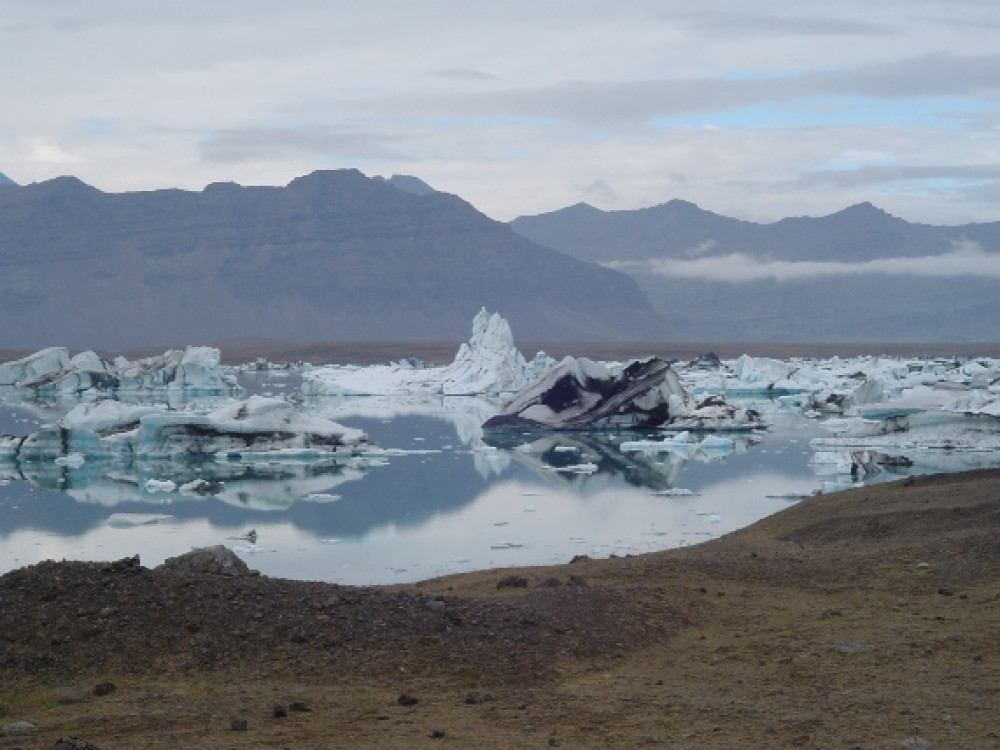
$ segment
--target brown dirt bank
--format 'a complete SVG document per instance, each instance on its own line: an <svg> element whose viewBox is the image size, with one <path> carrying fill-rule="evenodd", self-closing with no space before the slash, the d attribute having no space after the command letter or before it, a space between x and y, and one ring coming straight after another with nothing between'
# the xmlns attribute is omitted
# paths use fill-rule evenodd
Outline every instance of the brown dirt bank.
<svg viewBox="0 0 1000 750"><path fill-rule="evenodd" d="M1000 471L918 478L811 499L731 535L694 547L643 556L578 562L556 567L480 572L395 588L355 588L261 577L186 576L124 560L113 563L43 563L0 577L0 725L25 720L38 726L36 735L0 738L0 748L51 747L62 735L75 735L101 748L574 747L785 748L1000 747ZM103 682L115 685L113 693L93 694ZM232 719L246 719L246 731L230 729ZM418 702L405 706L396 699L405 692ZM289 710L276 718L275 703Z"/></svg>

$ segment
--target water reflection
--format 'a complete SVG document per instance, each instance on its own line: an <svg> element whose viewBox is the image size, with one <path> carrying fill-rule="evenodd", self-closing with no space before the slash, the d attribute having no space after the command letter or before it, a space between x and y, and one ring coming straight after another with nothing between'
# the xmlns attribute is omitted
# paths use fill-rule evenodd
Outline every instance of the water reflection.
<svg viewBox="0 0 1000 750"><path fill-rule="evenodd" d="M384 452L340 462L117 462L87 457L80 465L0 461L0 572L48 558L107 559L139 553L147 566L197 546L226 543L264 574L364 584L408 580L471 569L568 561L574 554L629 554L693 543L737 529L818 489L820 479L809 466L809 439L821 433L817 425L796 415L772 408L766 437L740 436L726 448L622 451L620 443L640 437L662 440L663 434L574 433L486 436L479 427L497 407L477 398L425 398L406 402L380 398L325 398L301 402L301 409L366 431ZM53 417L52 406L0 405L0 425L18 426L26 434ZM272 380L263 373L252 387L262 394L295 393L294 375ZM258 532L255 545L244 538L251 528Z"/></svg>

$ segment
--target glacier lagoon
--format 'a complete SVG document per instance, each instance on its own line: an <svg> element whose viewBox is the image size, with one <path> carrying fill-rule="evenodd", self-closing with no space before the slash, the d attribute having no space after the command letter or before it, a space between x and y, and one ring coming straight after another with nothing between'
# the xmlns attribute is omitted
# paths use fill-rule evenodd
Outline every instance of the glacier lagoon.
<svg viewBox="0 0 1000 750"><path fill-rule="evenodd" d="M635 397L649 415L667 407L675 425L649 431L483 430L512 393L558 386L560 371L617 376L634 370L633 364L523 358L504 319L483 309L474 319L471 338L446 367L428 367L411 360L365 367L341 365L282 367L263 362L236 368L221 367L219 350L196 346L133 362L52 348L0 366L0 573L48 559L109 560L138 554L148 568L197 547L225 544L264 575L355 584L406 582L476 569L567 562L577 555L602 556L636 554L696 543L733 531L816 493L923 473L1000 467L1000 359L869 357L778 360L745 356L725 362L711 354L667 367L664 383ZM600 397L587 385L567 402L571 409Z"/></svg>
<svg viewBox="0 0 1000 750"><path fill-rule="evenodd" d="M700 542L742 527L844 478L815 464L810 441L826 433L819 423L775 400L756 403L767 412L768 431L736 435L723 445L697 439L658 449L623 451L620 444L643 436L632 433L571 433L513 436L507 445L492 445L479 429L492 406L477 398L319 397L305 400L299 408L366 432L381 453L355 463L263 461L233 470L215 493L177 492L191 467L169 466L136 476L93 460L51 462L34 475L0 468L0 573L47 559L108 560L138 554L147 567L196 547L225 543L263 575L363 585L404 582L475 569L567 562L578 554L600 557L641 553ZM59 409L0 402L0 434L26 435L57 413ZM299 393L300 377L294 370L243 371L239 377L249 392L281 397ZM867 481L885 481L906 469L876 473Z"/></svg>

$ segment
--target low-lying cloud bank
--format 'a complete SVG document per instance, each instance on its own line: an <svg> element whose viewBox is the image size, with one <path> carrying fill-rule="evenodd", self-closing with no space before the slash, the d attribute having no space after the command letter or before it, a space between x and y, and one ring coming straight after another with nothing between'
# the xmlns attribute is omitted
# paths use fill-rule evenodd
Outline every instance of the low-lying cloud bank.
<svg viewBox="0 0 1000 750"><path fill-rule="evenodd" d="M867 276L875 274L928 277L953 277L970 276L1000 279L1000 253L986 253L977 243L968 242L956 245L951 251L937 255L914 257L879 258L863 262L769 260L740 253L691 259L653 258L635 261L610 261L602 265L628 273L648 273L666 277L696 279L735 283L769 280L783 282L842 276Z"/></svg>

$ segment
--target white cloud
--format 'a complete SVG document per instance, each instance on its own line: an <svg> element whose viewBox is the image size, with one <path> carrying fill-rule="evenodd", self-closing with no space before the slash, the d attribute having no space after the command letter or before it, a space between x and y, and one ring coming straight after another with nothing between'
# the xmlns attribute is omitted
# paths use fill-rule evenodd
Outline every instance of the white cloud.
<svg viewBox="0 0 1000 750"><path fill-rule="evenodd" d="M859 262L810 261L769 261L738 253L723 256L698 258L693 260L668 258L604 263L608 267L632 273L637 272L675 278L684 278L736 283L759 281L787 282L847 276L887 275L929 277L959 277L1000 278L1000 253L986 253L975 242L959 243L951 252L931 256L882 258Z"/></svg>
<svg viewBox="0 0 1000 750"><path fill-rule="evenodd" d="M866 199L907 220L939 223L997 220L1000 158L996 135L1000 98L999 10L994 0L843 1L834 5L775 0L751 6L739 0L636 0L545 3L517 0L502 3L312 0L284 4L247 0L238 7L184 0L164 4L101 0L80 4L1 0L0 170L22 184L71 172L105 191L175 187L199 189L209 182L232 180L246 184L279 184L318 168L357 167L370 174L412 173L502 219L559 208L585 196L599 206L634 209L679 197L728 215L757 220L828 213Z"/></svg>

